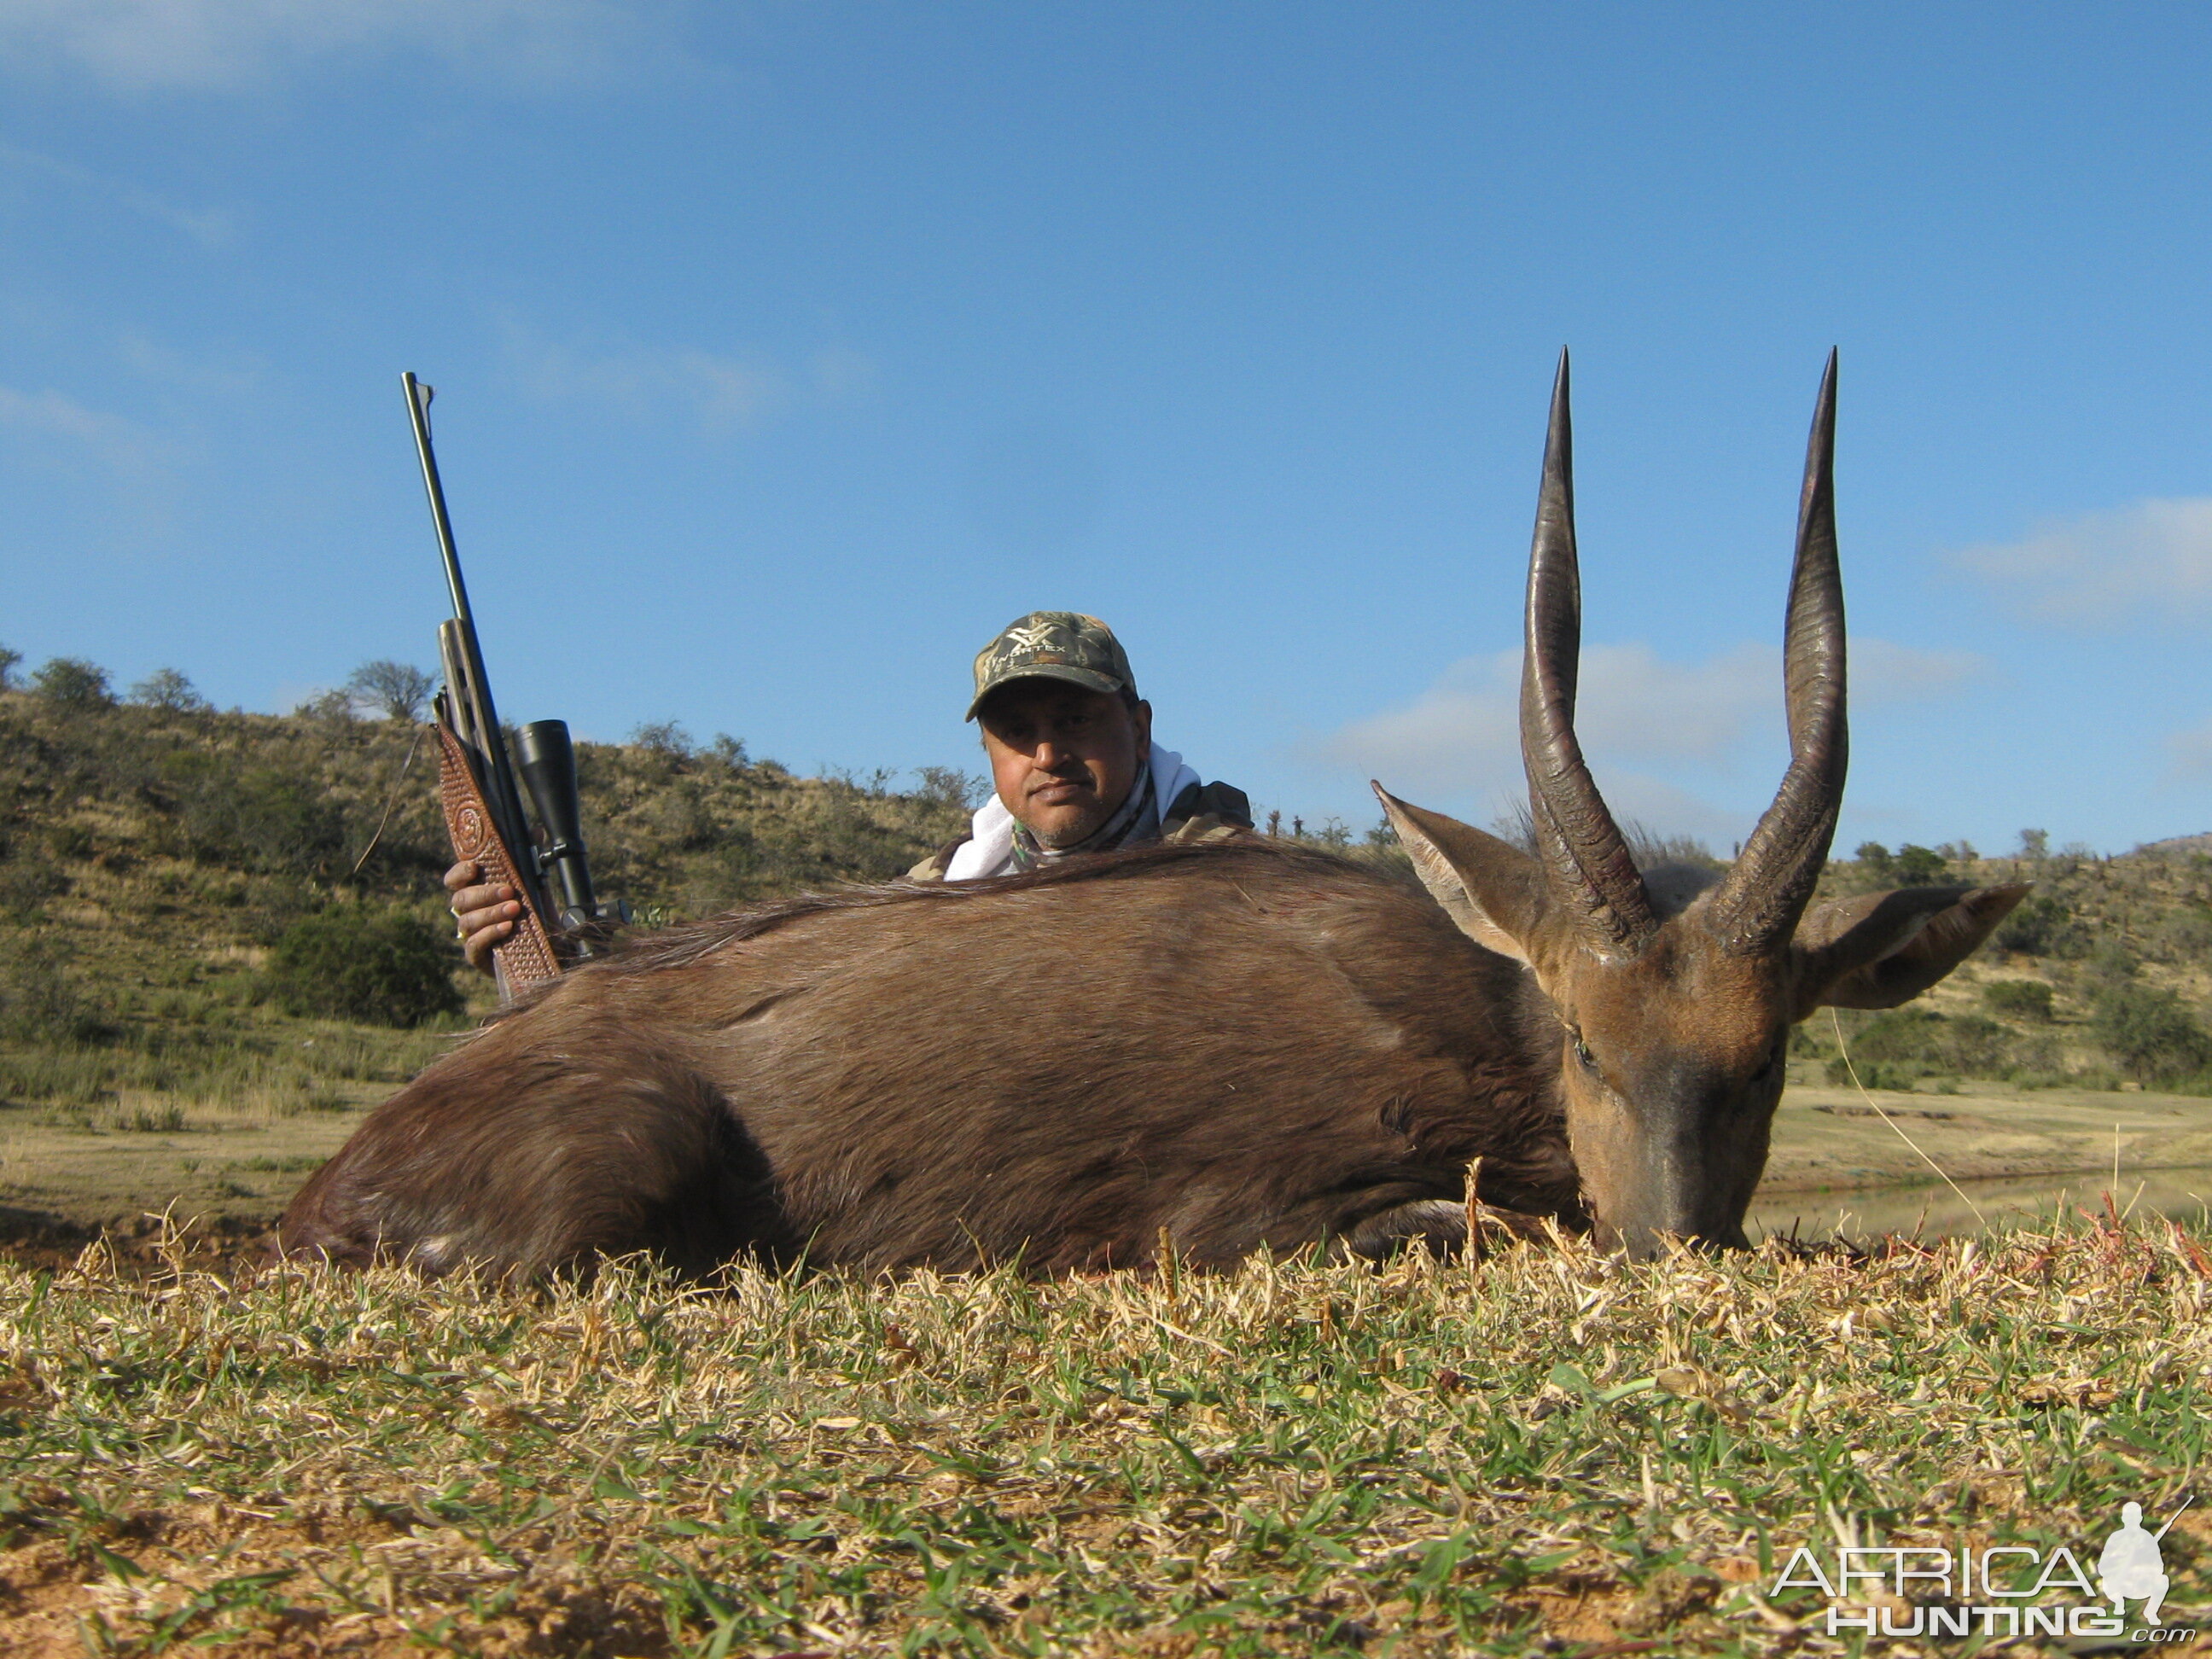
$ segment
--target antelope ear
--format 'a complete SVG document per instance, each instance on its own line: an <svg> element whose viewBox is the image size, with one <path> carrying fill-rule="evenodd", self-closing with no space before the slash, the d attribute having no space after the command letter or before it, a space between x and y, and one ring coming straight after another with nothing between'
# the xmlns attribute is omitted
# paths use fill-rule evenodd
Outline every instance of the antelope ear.
<svg viewBox="0 0 2212 1659"><path fill-rule="evenodd" d="M1371 784L1423 884L1458 927L1484 947L1521 962L1529 962L1535 928L1546 906L1541 871L1533 858L1511 844L1451 818L1401 802L1376 782Z"/></svg>
<svg viewBox="0 0 2212 1659"><path fill-rule="evenodd" d="M1940 981L1982 944L2030 890L2026 884L1980 889L1950 887L1907 888L1829 902L1805 916L1796 933L1795 947L1800 966L1798 1018L1821 1005L1872 1009L1895 1007Z"/></svg>

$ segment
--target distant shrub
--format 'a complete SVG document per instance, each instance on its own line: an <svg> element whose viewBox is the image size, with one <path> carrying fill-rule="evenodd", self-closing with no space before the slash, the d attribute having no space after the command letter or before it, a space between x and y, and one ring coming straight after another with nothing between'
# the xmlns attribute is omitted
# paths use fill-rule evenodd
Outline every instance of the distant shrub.
<svg viewBox="0 0 2212 1659"><path fill-rule="evenodd" d="M341 857L346 846L343 811L309 779L292 771L264 767L228 776L195 755L180 757L172 772L183 782L179 816L186 845L194 858L204 862L228 862L264 872L313 875L326 873Z"/></svg>
<svg viewBox="0 0 2212 1659"><path fill-rule="evenodd" d="M696 744L688 731L680 723L672 720L643 723L633 729L629 740L633 744L663 760L675 762L689 760L696 754ZM742 745L738 745L738 753L742 756Z"/></svg>
<svg viewBox="0 0 2212 1659"><path fill-rule="evenodd" d="M451 942L434 926L410 914L347 908L304 919L289 927L273 949L265 978L272 998L284 1012L298 1016L333 1018L392 1026L410 1027L463 1009L463 1000L453 983Z"/></svg>
<svg viewBox="0 0 2212 1659"><path fill-rule="evenodd" d="M1909 1007L1881 1013L1864 1025L1847 1044L1852 1064L1866 1087L1908 1088L1920 1078L1951 1076L2004 1078L2023 1072L2053 1069L2057 1054L2048 1039L2023 1039L1984 1016L1969 1014L1948 1018L1931 1010ZM1851 1069L1839 1055L1826 1066L1831 1083L1848 1083Z"/></svg>
<svg viewBox="0 0 2212 1659"><path fill-rule="evenodd" d="M1942 1017L1926 1010L1905 1009L1878 1015L1850 1040L1847 1048L1848 1059L1841 1054L1827 1064L1828 1080L1840 1085L1850 1082L1854 1073L1866 1087L1909 1088L1913 1080L1934 1068L1933 1050Z"/></svg>
<svg viewBox="0 0 2212 1659"><path fill-rule="evenodd" d="M58 956L41 940L33 938L12 943L0 954L0 1037L21 1042L78 1044L92 1042L105 1034L106 1027L96 1007L69 977Z"/></svg>
<svg viewBox="0 0 2212 1659"><path fill-rule="evenodd" d="M957 769L927 765L919 769L920 787L915 793L927 807L963 813L970 812L988 797L992 787L988 776L968 774Z"/></svg>
<svg viewBox="0 0 2212 1659"><path fill-rule="evenodd" d="M198 693L186 676L173 668L160 668L131 687L129 700L135 703L173 712L197 712L208 708L208 700Z"/></svg>
<svg viewBox="0 0 2212 1659"><path fill-rule="evenodd" d="M113 702L109 672L83 659L56 658L49 659L33 677L33 688L40 696L52 702L70 708L104 707Z"/></svg>
<svg viewBox="0 0 2212 1659"><path fill-rule="evenodd" d="M392 720L412 722L421 720L437 684L432 676L417 667L386 659L362 664L349 677L344 690L356 702Z"/></svg>
<svg viewBox="0 0 2212 1659"><path fill-rule="evenodd" d="M1869 889L1936 884L1949 873L1948 863L1942 852L1908 842L1893 854L1881 843L1870 842L1860 844L1853 854L1858 867L1858 884Z"/></svg>
<svg viewBox="0 0 2212 1659"><path fill-rule="evenodd" d="M349 725L356 718L357 709L354 693L343 689L326 690L295 705L292 711L293 716L341 726Z"/></svg>
<svg viewBox="0 0 2212 1659"><path fill-rule="evenodd" d="M2052 987L2040 981L2023 980L2002 980L1990 982L1982 988L1983 1001L1995 1012L2021 1020L2048 1024L2054 1018Z"/></svg>
<svg viewBox="0 0 2212 1659"><path fill-rule="evenodd" d="M2191 906L2163 919L2154 930L2153 945L2159 954L2166 960L2202 963L2212 958L2212 910Z"/></svg>
<svg viewBox="0 0 2212 1659"><path fill-rule="evenodd" d="M2092 1006L2091 1034L2127 1074L2142 1082L2171 1084L2190 1079L2212 1067L2212 1037L2172 991L2124 981L2110 986L2097 995Z"/></svg>
<svg viewBox="0 0 2212 1659"><path fill-rule="evenodd" d="M0 644L0 692L15 689L13 674L23 659L22 653Z"/></svg>
<svg viewBox="0 0 2212 1659"><path fill-rule="evenodd" d="M1900 848L1893 864L1893 878L1902 886L1930 885L1940 884L1949 873L1949 862L1942 852L1909 843Z"/></svg>
<svg viewBox="0 0 2212 1659"><path fill-rule="evenodd" d="M1991 942L1998 951L2027 956L2076 958L2087 953L2089 940L2087 931L2057 898L2045 895L2035 895L2021 903L1996 930Z"/></svg>
<svg viewBox="0 0 2212 1659"><path fill-rule="evenodd" d="M49 858L27 841L21 839L0 845L0 916L25 921L36 915L47 899L67 890L68 880Z"/></svg>

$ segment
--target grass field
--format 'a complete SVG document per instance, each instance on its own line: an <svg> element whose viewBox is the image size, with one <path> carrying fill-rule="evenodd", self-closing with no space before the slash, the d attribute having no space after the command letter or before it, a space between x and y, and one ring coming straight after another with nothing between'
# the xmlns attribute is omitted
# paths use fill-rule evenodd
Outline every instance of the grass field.
<svg viewBox="0 0 2212 1659"><path fill-rule="evenodd" d="M742 1274L711 1292L623 1270L541 1297L319 1271L120 1275L103 1246L60 1273L0 1268L0 1650L16 1656L213 1650L276 1654L1773 1654L1861 1651L1825 1633L1819 1592L1773 1587L1797 1544L2065 1545L2088 1559L2130 1498L2160 1519L2202 1487L2212 1372L2212 1250L2200 1233L2082 1220L2067 1229L1868 1258L1784 1251L1632 1267L1571 1245L1504 1248L1484 1262L1369 1269L1261 1262L1231 1276L1110 1276L1038 1286L1007 1275L883 1283ZM2207 1598L2212 1516L2199 1504L2166 1537L2170 1620L2192 1625Z"/></svg>

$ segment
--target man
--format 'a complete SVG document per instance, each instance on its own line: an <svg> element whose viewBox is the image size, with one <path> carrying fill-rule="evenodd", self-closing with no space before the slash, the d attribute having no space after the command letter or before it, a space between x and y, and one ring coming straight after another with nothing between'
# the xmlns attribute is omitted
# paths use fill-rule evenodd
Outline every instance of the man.
<svg viewBox="0 0 2212 1659"><path fill-rule="evenodd" d="M975 694L965 717L980 724L995 793L973 817L969 831L908 872L915 880L963 880L1014 873L1066 857L1167 840L1212 839L1252 827L1247 797L1231 785L1204 783L1178 755L1152 744L1152 706L1139 697L1126 653L1107 625L1096 617L1062 611L1037 611L1018 619L991 641L975 659Z"/></svg>
<svg viewBox="0 0 2212 1659"><path fill-rule="evenodd" d="M1152 744L1152 706L1139 697L1126 653L1107 625L1095 617L1062 611L1037 611L1019 618L991 641L975 659L975 692L966 716L980 724L995 793L973 817L969 830L914 867L908 878L918 881L965 880L1015 873L1064 858L1157 842L1219 839L1252 827L1247 797L1231 785L1203 782L1179 756ZM522 909L512 889L479 885L479 867L461 862L444 878L470 963L489 973L492 949L510 936Z"/></svg>

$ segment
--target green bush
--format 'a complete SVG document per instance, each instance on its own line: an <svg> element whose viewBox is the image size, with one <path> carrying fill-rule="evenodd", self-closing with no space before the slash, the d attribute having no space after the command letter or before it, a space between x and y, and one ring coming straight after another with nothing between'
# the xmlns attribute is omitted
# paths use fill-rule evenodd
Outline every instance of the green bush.
<svg viewBox="0 0 2212 1659"><path fill-rule="evenodd" d="M289 927L272 951L266 977L271 997L285 1012L404 1027L462 1011L463 1000L453 981L453 956L450 941L436 927L410 914L346 908L303 919Z"/></svg>
<svg viewBox="0 0 2212 1659"><path fill-rule="evenodd" d="M20 937L0 943L0 1037L25 1043L74 1045L94 1042L107 1033L98 1011L70 977L56 951L38 939Z"/></svg>
<svg viewBox="0 0 2212 1659"><path fill-rule="evenodd" d="M45 853L26 840L0 844L0 918L25 921L38 915L46 900L67 890L67 878Z"/></svg>
<svg viewBox="0 0 2212 1659"><path fill-rule="evenodd" d="M1929 885L1942 883L1948 873L1948 862L1941 852L1907 842L1893 854L1881 843L1870 842L1860 844L1854 851L1863 884L1870 887Z"/></svg>
<svg viewBox="0 0 2212 1659"><path fill-rule="evenodd" d="M1950 873L1948 862L1941 852L1909 843L1899 848L1893 863L1894 878L1903 886L1933 885L1942 884Z"/></svg>
<svg viewBox="0 0 2212 1659"><path fill-rule="evenodd" d="M53 658L40 668L32 678L36 694L48 701L70 708L106 707L113 702L108 671L82 659Z"/></svg>
<svg viewBox="0 0 2212 1659"><path fill-rule="evenodd" d="M1997 928L1991 941L1997 951L2026 956L2075 958L2087 953L2089 945L2088 933L2062 902L2048 895L2032 896L2014 909Z"/></svg>
<svg viewBox="0 0 2212 1659"><path fill-rule="evenodd" d="M2153 943L2160 957L2166 961L2203 962L2212 958L2212 911L2198 906L2190 906L2162 920L2154 930Z"/></svg>
<svg viewBox="0 0 2212 1659"><path fill-rule="evenodd" d="M2020 1073L2053 1070L2057 1059L2054 1047L2047 1038L2023 1039L1991 1019L1973 1013L1948 1018L1931 1010L1911 1007L1883 1012L1867 1023L1849 1042L1850 1054L1861 1082L1869 1087L1907 1088L1921 1078L1955 1076L2004 1079ZM1832 1084L1847 1084L1850 1074L1840 1056L1827 1063L1826 1074Z"/></svg>
<svg viewBox="0 0 2212 1659"><path fill-rule="evenodd" d="M231 775L207 757L191 754L173 757L167 769L180 797L179 815L187 851L202 863L228 863L264 872L315 876L342 872L347 830L343 809L299 772L265 766Z"/></svg>
<svg viewBox="0 0 2212 1659"><path fill-rule="evenodd" d="M1996 1013L2027 1022L2047 1024L2054 1019L2053 994L2051 987L2040 981L2023 980L1993 981L1984 987L1982 994L1985 1005Z"/></svg>
<svg viewBox="0 0 2212 1659"><path fill-rule="evenodd" d="M2172 1084L2187 1080L2212 1067L2212 1032L2207 1032L2172 991L2130 981L2110 985L2094 1000L2090 1026L2092 1034L2128 1075L2143 1082Z"/></svg>
<svg viewBox="0 0 2212 1659"><path fill-rule="evenodd" d="M131 687L130 700L136 704L175 713L195 713L207 710L210 705L183 673L173 668L161 668Z"/></svg>

